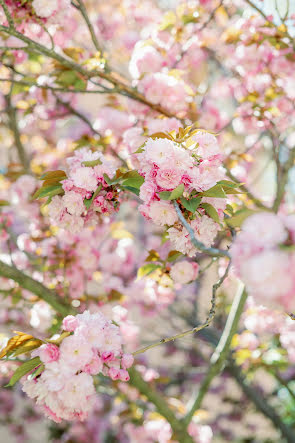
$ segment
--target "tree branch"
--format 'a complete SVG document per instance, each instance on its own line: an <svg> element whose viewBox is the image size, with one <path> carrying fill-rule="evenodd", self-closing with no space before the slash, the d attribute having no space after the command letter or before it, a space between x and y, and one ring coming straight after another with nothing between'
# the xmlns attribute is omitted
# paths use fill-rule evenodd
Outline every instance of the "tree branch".
<svg viewBox="0 0 295 443"><path fill-rule="evenodd" d="M218 344L211 358L209 370L199 390L197 397L190 410L184 419L184 424L188 426L196 410L200 408L202 402L213 380L221 371L229 351L232 338L237 329L239 320L242 313L247 298L247 294L244 288L244 285L241 284L234 299L226 324Z"/></svg>
<svg viewBox="0 0 295 443"><path fill-rule="evenodd" d="M73 309L68 305L68 307L64 302L56 293L49 289L41 283L35 280L21 271L14 267L7 264L0 260L0 276L13 280L19 284L23 288L33 293L46 302L55 310L64 316L68 315Z"/></svg>
<svg viewBox="0 0 295 443"><path fill-rule="evenodd" d="M71 2L73 6L79 10L83 17L90 33L92 41L97 51L101 53L103 52L103 50L98 41L92 24L89 18L87 11L83 2L83 0L76 0L78 4L78 6L75 2Z"/></svg>
<svg viewBox="0 0 295 443"><path fill-rule="evenodd" d="M197 240L191 227L187 222L184 217L175 199L174 201L174 206L176 210L178 216L184 227L185 227L189 234L191 239L192 244L199 250L207 254L208 255L215 257L225 257L230 258L230 255L228 251L210 247L208 248L201 242Z"/></svg>
<svg viewBox="0 0 295 443"><path fill-rule="evenodd" d="M150 384L144 381L139 373L133 368L129 369L130 381L131 384L138 389L141 394L145 395L150 402L154 404L158 411L170 424L173 431L178 439L177 441L184 443L192 443L193 439L189 435L182 424L180 420L177 419L167 403L163 397L158 394L155 390L151 388Z"/></svg>
<svg viewBox="0 0 295 443"><path fill-rule="evenodd" d="M7 104L6 109L7 114L9 119L9 124L10 128L13 133L15 144L18 154L20 160L23 166L26 173L30 173L30 161L27 155L24 147L21 141L20 133L18 128L16 110L12 105L11 100L11 93L9 93L9 94L5 96L6 104Z"/></svg>
<svg viewBox="0 0 295 443"><path fill-rule="evenodd" d="M216 301L216 297L217 289L221 286L228 274L230 266L230 262L229 262L224 274L212 288L211 307L208 315L204 323L198 326L191 329L170 337L161 339L161 340L154 343L138 350L132 353L133 355L137 355L160 345L177 339L182 338L193 333L196 333L209 326L213 320L215 316Z"/></svg>
<svg viewBox="0 0 295 443"><path fill-rule="evenodd" d="M79 73L89 80L94 77L98 77L112 84L116 88L116 92L146 105L151 109L168 117L173 117L178 118L178 117L158 105L152 103L148 100L134 88L130 87L121 76L114 72L107 72L100 70L93 70L89 71L85 69L80 65L72 60L64 57L56 52L52 49L49 49L45 46L33 40L14 29L9 28L6 26L0 25L0 30L19 39L27 44L31 48L48 57L57 61L66 67Z"/></svg>

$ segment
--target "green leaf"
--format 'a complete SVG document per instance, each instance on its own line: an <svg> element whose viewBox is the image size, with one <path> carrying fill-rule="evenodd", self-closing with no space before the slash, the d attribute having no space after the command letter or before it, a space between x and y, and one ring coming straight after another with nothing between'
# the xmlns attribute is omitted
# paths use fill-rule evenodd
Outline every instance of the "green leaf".
<svg viewBox="0 0 295 443"><path fill-rule="evenodd" d="M174 261L181 256L182 256L182 253L178 252L180 251L173 250L169 252L166 260L169 262L173 262Z"/></svg>
<svg viewBox="0 0 295 443"><path fill-rule="evenodd" d="M235 213L231 218L228 218L225 220L226 224L232 227L240 227L246 218L247 218L251 215L256 213L258 212L247 208L243 208Z"/></svg>
<svg viewBox="0 0 295 443"><path fill-rule="evenodd" d="M44 174L40 177L40 180L47 180L51 179L62 180L67 178L65 171L61 170L56 170L54 171L49 171Z"/></svg>
<svg viewBox="0 0 295 443"><path fill-rule="evenodd" d="M184 184L182 183L176 187L171 193L170 198L170 200L174 200L177 199L183 195L184 189Z"/></svg>
<svg viewBox="0 0 295 443"><path fill-rule="evenodd" d="M234 187L232 188L238 187L242 184L235 182L234 182L227 180L222 180L217 182L217 185L219 185L219 184L223 186L223 185L229 187Z"/></svg>
<svg viewBox="0 0 295 443"><path fill-rule="evenodd" d="M57 78L56 83L60 84L61 86L68 87L72 86L77 89L85 89L87 85L87 83L76 71L70 70L66 70L58 74Z"/></svg>
<svg viewBox="0 0 295 443"><path fill-rule="evenodd" d="M131 186L122 186L122 189L124 189L129 191L137 195L138 197L139 195L139 189L137 188L135 188Z"/></svg>
<svg viewBox="0 0 295 443"><path fill-rule="evenodd" d="M216 210L211 204L207 203L201 203L200 206L201 207L205 210L205 213L217 223L219 224L220 222L218 214Z"/></svg>
<svg viewBox="0 0 295 443"><path fill-rule="evenodd" d="M12 386L26 374L41 364L41 361L39 357L36 357L32 359L25 362L20 366L15 371L6 387L8 387Z"/></svg>
<svg viewBox="0 0 295 443"><path fill-rule="evenodd" d="M146 259L144 260L147 262L155 261L159 261L160 260L160 256L158 252L153 249L149 250L149 253Z"/></svg>
<svg viewBox="0 0 295 443"><path fill-rule="evenodd" d="M141 186L144 182L144 178L136 171L130 171L126 173L125 173L122 178L123 181L122 182L123 186L128 186L133 188L140 189Z"/></svg>
<svg viewBox="0 0 295 443"><path fill-rule="evenodd" d="M45 365L43 364L41 364L33 373L29 375L30 380L31 379L34 379L39 375L42 373L45 368Z"/></svg>
<svg viewBox="0 0 295 443"><path fill-rule="evenodd" d="M232 187L227 186L223 186L223 189L226 194L240 194L245 193L239 189L236 189Z"/></svg>
<svg viewBox="0 0 295 443"><path fill-rule="evenodd" d="M2 200L1 198L0 203L0 207L7 206L11 205L10 204L9 201L5 200Z"/></svg>
<svg viewBox="0 0 295 443"><path fill-rule="evenodd" d="M156 270L157 269L161 268L161 265L153 263L148 263L139 268L137 272L137 278L139 279L150 274Z"/></svg>
<svg viewBox="0 0 295 443"><path fill-rule="evenodd" d="M35 192L35 193L32 198L32 199L36 199L46 197L51 197L55 195L62 194L64 193L64 191L61 184L56 184L58 185L47 186L43 186Z"/></svg>
<svg viewBox="0 0 295 443"><path fill-rule="evenodd" d="M159 195L160 199L165 200L170 200L170 198L171 192L169 191L163 191L158 193L160 194Z"/></svg>
<svg viewBox="0 0 295 443"><path fill-rule="evenodd" d="M186 209L191 212L194 213L199 206L201 201L201 197L194 197L189 200L186 200L183 196L180 200L185 209Z"/></svg>
<svg viewBox="0 0 295 443"><path fill-rule="evenodd" d="M226 195L223 189L222 185L218 184L211 188L201 193L201 195L206 197L221 198L226 198Z"/></svg>
<svg viewBox="0 0 295 443"><path fill-rule="evenodd" d="M87 167L93 167L97 165L101 165L102 163L100 159L95 159L97 160L87 161L83 161L82 164Z"/></svg>

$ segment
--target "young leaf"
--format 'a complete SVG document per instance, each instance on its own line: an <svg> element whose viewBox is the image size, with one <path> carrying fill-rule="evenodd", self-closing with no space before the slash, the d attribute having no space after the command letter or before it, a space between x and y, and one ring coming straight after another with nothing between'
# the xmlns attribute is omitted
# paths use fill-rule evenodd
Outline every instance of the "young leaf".
<svg viewBox="0 0 295 443"><path fill-rule="evenodd" d="M219 217L217 212L216 210L211 204L207 203L201 203L200 206L201 207L205 210L205 213L217 223L220 223Z"/></svg>
<svg viewBox="0 0 295 443"><path fill-rule="evenodd" d="M226 195L223 189L222 185L218 184L211 188L201 193L201 195L206 197L221 198L226 198Z"/></svg>
<svg viewBox="0 0 295 443"><path fill-rule="evenodd" d="M161 200L170 200L170 198L171 192L169 191L161 191L163 192L159 192L159 196Z"/></svg>
<svg viewBox="0 0 295 443"><path fill-rule="evenodd" d="M173 200L177 199L183 195L184 189L184 184L182 183L179 185L172 191L169 199L172 200Z"/></svg>
<svg viewBox="0 0 295 443"><path fill-rule="evenodd" d="M189 200L187 200L183 197L179 200L181 200L181 204L185 207L184 208L193 213L194 213L199 206L201 201L201 198L199 197L194 197Z"/></svg>
<svg viewBox="0 0 295 443"><path fill-rule="evenodd" d="M144 178L136 171L130 171L123 175L123 181L122 183L124 187L128 186L133 188L140 189L141 186L144 182Z"/></svg>
<svg viewBox="0 0 295 443"><path fill-rule="evenodd" d="M87 167L93 167L97 165L101 165L102 163L100 159L95 159L97 160L87 161L83 161L82 164Z"/></svg>
<svg viewBox="0 0 295 443"><path fill-rule="evenodd" d="M25 362L20 366L15 371L6 387L8 387L12 386L26 374L41 364L41 361L39 357L36 357L32 359Z"/></svg>
<svg viewBox="0 0 295 443"><path fill-rule="evenodd" d="M36 191L32 198L35 199L46 197L48 197L64 193L64 191L61 184L56 184L58 185L54 185L42 187Z"/></svg>
<svg viewBox="0 0 295 443"><path fill-rule="evenodd" d="M137 274L137 278L139 279L150 274L156 270L157 269L161 268L161 265L160 265L153 263L149 263L144 265L139 268Z"/></svg>
<svg viewBox="0 0 295 443"><path fill-rule="evenodd" d="M38 341L40 342L39 346L35 346L38 347L42 344L42 341L34 338L33 336L22 332L17 331L13 331L18 335L16 335L9 339L9 340L6 346L2 349L0 354L0 358L10 355L25 344L26 343L33 340Z"/></svg>
<svg viewBox="0 0 295 443"><path fill-rule="evenodd" d="M240 227L246 218L253 214L258 212L247 208L245 208L236 212L231 218L227 218L225 221L228 226L235 227Z"/></svg>
<svg viewBox="0 0 295 443"><path fill-rule="evenodd" d="M178 252L180 251L173 250L169 252L166 260L169 262L173 262L174 261L181 256L182 256L182 253Z"/></svg>
<svg viewBox="0 0 295 443"><path fill-rule="evenodd" d="M65 171L61 170L57 170L55 171L49 171L44 174L40 177L40 180L44 180L55 179L62 180L67 178Z"/></svg>
<svg viewBox="0 0 295 443"><path fill-rule="evenodd" d="M149 253L146 259L144 260L147 262L156 261L160 260L160 256L158 252L153 249L152 249L148 251L150 252Z"/></svg>

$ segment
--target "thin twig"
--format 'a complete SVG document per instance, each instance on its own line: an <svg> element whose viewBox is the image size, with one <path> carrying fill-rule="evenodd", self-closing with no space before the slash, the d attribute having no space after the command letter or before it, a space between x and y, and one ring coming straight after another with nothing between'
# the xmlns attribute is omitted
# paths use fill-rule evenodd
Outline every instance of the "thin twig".
<svg viewBox="0 0 295 443"><path fill-rule="evenodd" d="M188 232L190 236L192 244L199 250L207 254L208 255L215 257L230 257L230 255L228 251L219 249L217 248L210 247L206 247L203 243L197 240L194 234L194 231L185 219L175 199L174 202L174 206L176 210L178 217Z"/></svg>
<svg viewBox="0 0 295 443"><path fill-rule="evenodd" d="M217 289L221 286L228 274L230 266L230 262L229 262L224 274L218 281L218 282L214 284L212 288L211 307L208 315L204 323L198 326L191 329L175 335L170 337L164 338L152 344L138 350L133 353L133 355L137 355L158 346L177 339L182 338L193 333L197 333L203 329L208 327L213 320L215 316L216 303L216 299Z"/></svg>
<svg viewBox="0 0 295 443"><path fill-rule="evenodd" d="M101 70L91 70L89 71L71 59L63 57L62 55L33 40L14 29L12 29L6 26L0 25L0 30L9 35L11 35L25 42L29 46L40 53L50 58L55 60L64 66L79 73L88 80L94 77L98 77L110 83L116 87L116 92L146 105L151 109L168 117L172 117L179 118L168 111L158 104L151 103L148 99L134 88L129 85L126 79L124 79L115 72L108 72Z"/></svg>
<svg viewBox="0 0 295 443"><path fill-rule="evenodd" d="M247 298L247 294L243 284L241 284L233 301L230 312L228 316L226 324L218 344L211 358L209 370L200 388L196 399L183 421L187 427L191 421L194 414L200 407L203 399L207 392L213 380L220 372L226 360L227 355L229 351L232 338L237 329L240 317L242 313Z"/></svg>
<svg viewBox="0 0 295 443"><path fill-rule="evenodd" d="M83 0L76 0L78 4L72 1L71 4L80 11L84 19L90 33L92 41L95 47L98 52L102 53L102 48L98 41L92 24L90 20L85 6Z"/></svg>

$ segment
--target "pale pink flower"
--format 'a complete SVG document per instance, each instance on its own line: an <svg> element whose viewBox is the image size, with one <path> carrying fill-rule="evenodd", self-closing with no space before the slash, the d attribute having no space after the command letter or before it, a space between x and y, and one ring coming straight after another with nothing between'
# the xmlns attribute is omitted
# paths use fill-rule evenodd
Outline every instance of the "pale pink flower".
<svg viewBox="0 0 295 443"><path fill-rule="evenodd" d="M67 213L64 214L63 214L61 219L58 225L62 228L69 232L73 234L80 232L83 227L84 223L83 217L71 215Z"/></svg>
<svg viewBox="0 0 295 443"><path fill-rule="evenodd" d="M171 159L173 155L174 147L175 145L173 141L166 139L153 139L149 138L145 144L144 149L144 156L149 162L154 163L160 166L167 164L167 165L171 164Z"/></svg>
<svg viewBox="0 0 295 443"><path fill-rule="evenodd" d="M157 189L155 185L152 181L146 180L145 181L140 188L140 192L139 197L147 204L151 203L150 202L154 197Z"/></svg>
<svg viewBox="0 0 295 443"><path fill-rule="evenodd" d="M220 150L216 137L212 134L204 131L200 131L192 137L193 139L197 144L196 153L204 159L207 159L213 156L220 154Z"/></svg>
<svg viewBox="0 0 295 443"><path fill-rule="evenodd" d="M255 298L268 304L275 304L280 298L283 302L282 296L292 290L293 286L293 281L292 272L290 272L290 263L288 255L285 252L277 250L266 250L257 254L250 258L241 265L241 277L250 293Z"/></svg>
<svg viewBox="0 0 295 443"><path fill-rule="evenodd" d="M268 212L261 212L248 217L245 221L242 226L242 230L250 236L251 236L251 243L263 246L264 248L268 248L284 242L287 239L288 235L287 231L284 226L283 221L275 214Z"/></svg>
<svg viewBox="0 0 295 443"><path fill-rule="evenodd" d="M64 330L66 331L73 332L77 327L79 323L77 317L70 315L69 315L63 319L62 325Z"/></svg>
<svg viewBox="0 0 295 443"><path fill-rule="evenodd" d="M85 208L82 195L77 193L73 191L69 191L62 197L63 201L63 204L67 210L71 215L75 215L78 216L82 214L85 210Z"/></svg>
<svg viewBox="0 0 295 443"><path fill-rule="evenodd" d="M153 222L161 226L169 225L170 226L174 224L178 219L178 217L174 207L173 207L171 203L163 201L154 201L150 204L149 211L149 215Z"/></svg>
<svg viewBox="0 0 295 443"><path fill-rule="evenodd" d="M54 196L51 201L48 205L48 212L50 217L54 220L59 220L63 214L65 210L62 198L59 196Z"/></svg>
<svg viewBox="0 0 295 443"><path fill-rule="evenodd" d="M121 362L123 369L127 369L131 367L133 365L134 359L133 355L131 354L123 354Z"/></svg>
<svg viewBox="0 0 295 443"><path fill-rule="evenodd" d="M71 179L72 179L75 186L79 187L91 192L96 190L97 186L97 181L93 168L87 167L82 167L84 166L80 167L79 167L75 170L71 171Z"/></svg>
<svg viewBox="0 0 295 443"><path fill-rule="evenodd" d="M182 175L181 171L178 170L174 168L165 169L159 169L156 178L157 185L164 189L171 190L176 188L180 183Z"/></svg>
<svg viewBox="0 0 295 443"><path fill-rule="evenodd" d="M129 64L129 71L133 79L137 79L143 74L147 73L160 71L163 63L163 59L159 52L152 46L148 45L142 45L142 42L138 41L134 48Z"/></svg>
<svg viewBox="0 0 295 443"><path fill-rule="evenodd" d="M79 370L81 369L92 360L92 347L90 343L83 336L79 335L73 335L65 338L62 342L60 346L60 361L62 366L68 366L74 370Z"/></svg>
<svg viewBox="0 0 295 443"><path fill-rule="evenodd" d="M74 375L67 380L63 389L58 392L58 396L63 404L68 408L75 410L89 410L93 403L93 397L95 397L95 390L93 382L93 378L88 374L82 372L77 375Z"/></svg>
<svg viewBox="0 0 295 443"><path fill-rule="evenodd" d="M184 284L186 284L196 279L197 278L199 265L197 263L184 260L180 262L176 263L171 267L170 274L171 277L175 283Z"/></svg>
<svg viewBox="0 0 295 443"><path fill-rule="evenodd" d="M96 120L93 125L96 130L105 134L108 129L118 136L122 136L123 132L132 126L135 120L133 116L127 113L111 107L106 106L101 108L98 114L98 118Z"/></svg>
<svg viewBox="0 0 295 443"><path fill-rule="evenodd" d="M48 343L43 345L34 352L34 355L32 352L32 356L38 355L39 356L41 361L45 364L53 362L58 360L60 352L59 351L59 347L51 343Z"/></svg>
<svg viewBox="0 0 295 443"><path fill-rule="evenodd" d="M33 0L32 5L36 13L39 17L46 18L50 17L53 13L57 11L58 7L58 1L56 0L49 0L51 1L45 0Z"/></svg>
<svg viewBox="0 0 295 443"><path fill-rule="evenodd" d="M187 108L187 94L184 82L170 75L160 72L147 74L138 84L138 88L139 92L143 93L150 102L154 104L159 104L173 112L184 112Z"/></svg>

